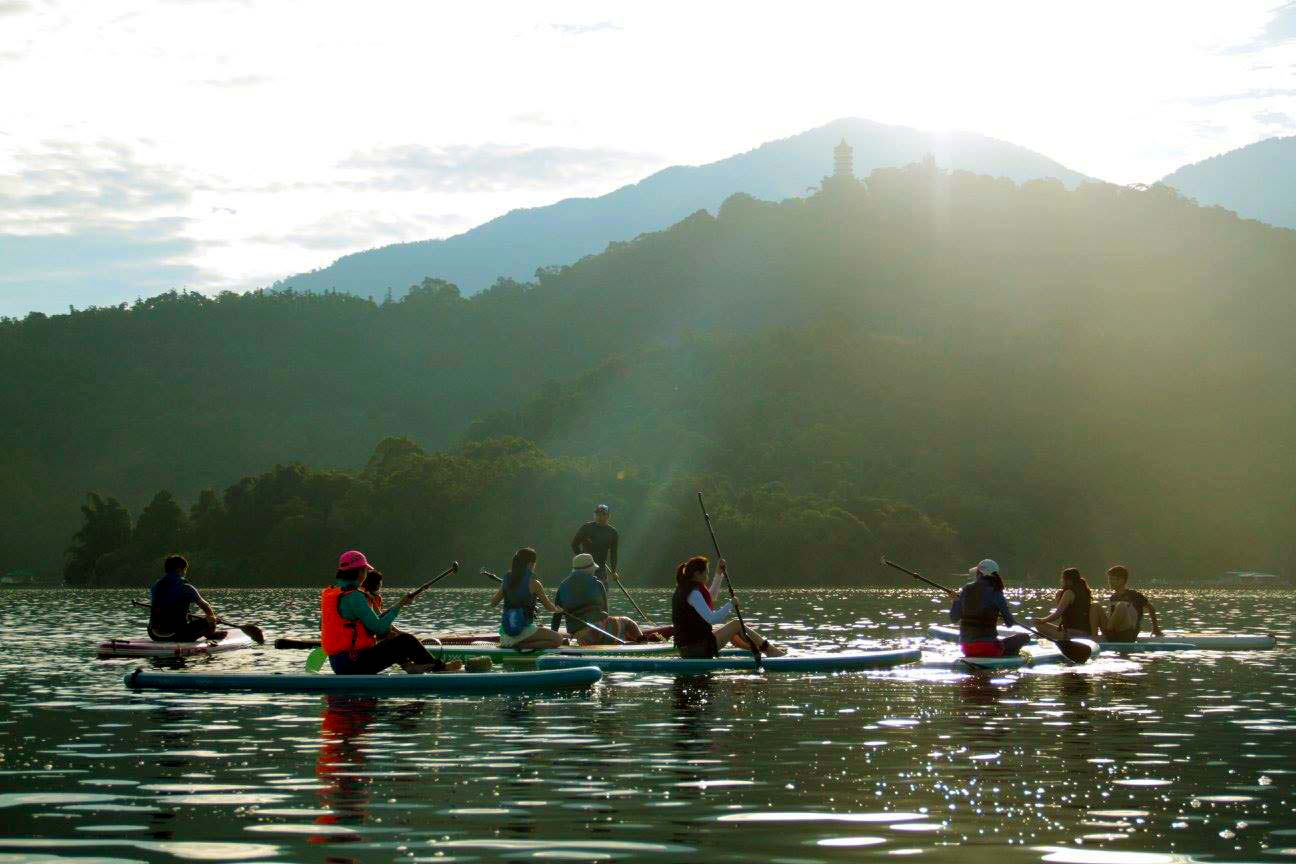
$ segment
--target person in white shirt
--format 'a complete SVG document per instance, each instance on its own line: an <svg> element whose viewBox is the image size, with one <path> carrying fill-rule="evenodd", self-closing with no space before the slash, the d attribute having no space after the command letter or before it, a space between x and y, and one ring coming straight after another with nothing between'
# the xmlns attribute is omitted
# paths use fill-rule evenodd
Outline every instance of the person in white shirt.
<svg viewBox="0 0 1296 864"><path fill-rule="evenodd" d="M720 561L714 578L708 587L707 575L710 561L704 556L695 556L680 564L676 571L677 586L672 601L673 642L682 657L709 658L718 656L721 649L729 645L750 650L753 646L748 637L756 643L760 653L775 657L784 655L787 650L770 642L750 627L746 628L746 637L741 622L730 618L736 611L733 602L726 602L719 610L714 607L713 595L721 589L725 575L725 560Z"/></svg>

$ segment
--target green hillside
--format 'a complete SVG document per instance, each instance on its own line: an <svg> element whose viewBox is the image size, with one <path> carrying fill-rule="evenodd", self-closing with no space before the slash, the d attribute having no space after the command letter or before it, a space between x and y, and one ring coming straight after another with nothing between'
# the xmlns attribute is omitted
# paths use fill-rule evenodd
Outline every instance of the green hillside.
<svg viewBox="0 0 1296 864"><path fill-rule="evenodd" d="M931 164L873 172L866 185L837 184L810 198L770 204L735 195L714 218L703 213L523 285L506 281L472 298L431 280L397 303L377 304L343 295L168 296L129 307L4 323L0 333L7 403L33 406L0 435L12 507L0 529L13 566L57 567L85 491L100 490L136 513L163 488L183 503L155 502L141 532L104 501L92 509L95 539L71 559L70 577L97 582L125 580L177 543L227 581L315 580L341 546L362 545L380 560L415 568L453 557L497 565L513 546L535 542L551 562L595 499L613 500L637 570L647 575L703 545L691 491L711 489L734 559L741 554L753 581L853 583L872 578L879 549L939 568L993 554L1015 574L1124 561L1152 577L1193 579L1232 566L1291 569L1293 463L1286 450L1296 428L1292 347L1279 330L1292 316L1296 235L1195 206L1166 190L1012 182L937 170ZM388 444L367 464L376 443L393 434L419 441L426 454Z"/></svg>

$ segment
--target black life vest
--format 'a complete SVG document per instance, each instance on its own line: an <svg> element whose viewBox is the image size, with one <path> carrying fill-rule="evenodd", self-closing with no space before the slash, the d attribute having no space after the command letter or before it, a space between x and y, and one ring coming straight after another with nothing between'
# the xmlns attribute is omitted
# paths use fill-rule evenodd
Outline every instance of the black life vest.
<svg viewBox="0 0 1296 864"><path fill-rule="evenodd" d="M712 627L689 603L689 596L695 591L700 592L709 607L713 607L707 586L690 581L678 585L672 597L672 623L674 627L673 641L676 646L696 644L705 640L712 635Z"/></svg>
<svg viewBox="0 0 1296 864"><path fill-rule="evenodd" d="M959 622L960 634L960 642L982 641L997 638L997 623L1000 611L989 601L995 589L987 580L977 579L963 586L960 593L962 604L962 610Z"/></svg>
<svg viewBox="0 0 1296 864"><path fill-rule="evenodd" d="M1063 613L1062 624L1067 630L1076 630L1091 634L1091 625L1090 610L1092 599L1091 593L1086 585L1074 584L1068 589L1072 592L1073 598L1072 602Z"/></svg>

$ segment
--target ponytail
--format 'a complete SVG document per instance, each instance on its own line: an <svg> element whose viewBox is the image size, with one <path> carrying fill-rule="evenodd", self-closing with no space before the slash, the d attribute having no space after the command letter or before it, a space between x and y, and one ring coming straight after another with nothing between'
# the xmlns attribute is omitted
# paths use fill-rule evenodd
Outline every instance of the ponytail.
<svg viewBox="0 0 1296 864"><path fill-rule="evenodd" d="M709 567L709 559L704 556L694 556L678 565L676 572L676 579L678 584L683 584L692 580L695 574L700 573L706 573Z"/></svg>

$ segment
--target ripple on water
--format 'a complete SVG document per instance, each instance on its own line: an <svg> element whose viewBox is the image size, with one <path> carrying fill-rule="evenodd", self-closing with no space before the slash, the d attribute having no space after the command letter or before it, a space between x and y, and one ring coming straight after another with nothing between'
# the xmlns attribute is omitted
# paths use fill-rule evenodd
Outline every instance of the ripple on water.
<svg viewBox="0 0 1296 864"><path fill-rule="evenodd" d="M802 822L895 823L927 819L926 815L921 813L880 811L876 812L850 813L818 811L747 811L749 812L729 813L716 817L716 821L723 822Z"/></svg>

